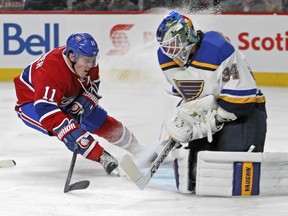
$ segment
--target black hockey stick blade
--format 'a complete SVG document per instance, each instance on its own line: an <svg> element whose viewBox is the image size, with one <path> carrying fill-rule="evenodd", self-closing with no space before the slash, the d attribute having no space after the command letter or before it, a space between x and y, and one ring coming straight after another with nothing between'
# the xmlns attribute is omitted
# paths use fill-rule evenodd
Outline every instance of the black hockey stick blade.
<svg viewBox="0 0 288 216"><path fill-rule="evenodd" d="M64 193L66 193L73 190L78 190L85 189L90 185L90 181L86 180L81 181L77 182L76 182L70 185L67 185L69 186L64 188Z"/></svg>
<svg viewBox="0 0 288 216"><path fill-rule="evenodd" d="M85 180L73 183L74 184L70 184L70 183L72 176L78 153L77 150L73 152L72 159L70 165L70 166L66 180L66 182L64 188L64 193L66 193L73 190L78 190L85 189L89 186L90 182L87 180ZM81 124L82 118L82 112L78 114L78 124Z"/></svg>
<svg viewBox="0 0 288 216"><path fill-rule="evenodd" d="M64 193L66 193L73 190L77 190L86 189L89 185L91 183L87 180L85 180L73 183L74 184L70 184L70 183L72 176L76 160L77 156L77 152L75 151L73 154L69 170L66 181L64 189Z"/></svg>

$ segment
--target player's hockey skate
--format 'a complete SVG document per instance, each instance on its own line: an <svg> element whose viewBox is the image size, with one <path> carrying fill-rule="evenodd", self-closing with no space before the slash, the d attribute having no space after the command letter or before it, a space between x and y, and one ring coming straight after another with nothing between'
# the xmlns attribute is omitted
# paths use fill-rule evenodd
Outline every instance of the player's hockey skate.
<svg viewBox="0 0 288 216"><path fill-rule="evenodd" d="M101 156L100 157L100 162L103 167L107 173L108 174L109 174L113 171L118 167L118 163L116 159L110 154L104 150Z"/></svg>

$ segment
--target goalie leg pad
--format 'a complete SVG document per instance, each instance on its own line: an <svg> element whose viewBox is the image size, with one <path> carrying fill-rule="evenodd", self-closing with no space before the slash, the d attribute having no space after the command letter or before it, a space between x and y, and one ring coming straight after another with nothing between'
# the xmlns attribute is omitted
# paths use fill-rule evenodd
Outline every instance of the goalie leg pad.
<svg viewBox="0 0 288 216"><path fill-rule="evenodd" d="M191 162L191 157L190 150L188 149L178 148L180 149L175 148L177 149L172 149L171 154L172 158L175 158L173 166L174 170L176 185L177 188L180 193L188 194L193 193L195 183L192 176L193 165L191 165L190 160Z"/></svg>
<svg viewBox="0 0 288 216"><path fill-rule="evenodd" d="M271 152L259 153L237 152L222 152L202 151L198 153L196 184L196 195L213 196L242 196L263 195L267 196L276 195L288 195L288 183L287 179L288 175L287 173L288 165L288 152Z"/></svg>

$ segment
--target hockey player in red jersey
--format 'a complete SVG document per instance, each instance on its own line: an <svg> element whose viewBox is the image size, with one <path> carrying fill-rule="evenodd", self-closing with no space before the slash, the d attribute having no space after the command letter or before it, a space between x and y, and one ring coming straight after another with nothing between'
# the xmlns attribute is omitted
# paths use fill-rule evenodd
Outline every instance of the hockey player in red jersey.
<svg viewBox="0 0 288 216"><path fill-rule="evenodd" d="M109 115L99 104L100 97L98 90L100 81L99 76L98 53L99 51L97 43L91 35L87 33L77 33L69 36L67 40L66 45L56 48L45 54L31 64L27 66L21 74L14 79L17 98L18 100L15 108L19 116L25 124L48 135L56 136L72 151L78 149L78 152L86 158L101 163L105 170L109 174L118 166L118 162L113 156L103 149L97 140L92 137L90 133L94 134L105 139L111 143L127 150L134 154L142 149L132 132L119 121ZM77 118L78 113L82 111L82 122L78 125Z"/></svg>

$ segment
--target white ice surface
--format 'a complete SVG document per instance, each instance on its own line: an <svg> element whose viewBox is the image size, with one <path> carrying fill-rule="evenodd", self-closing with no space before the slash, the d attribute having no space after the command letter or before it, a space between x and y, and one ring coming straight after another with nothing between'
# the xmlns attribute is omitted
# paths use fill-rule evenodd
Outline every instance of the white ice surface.
<svg viewBox="0 0 288 216"><path fill-rule="evenodd" d="M125 177L107 176L100 164L86 160L79 155L71 182L88 179L91 183L87 190L75 191L65 194L63 192L65 181L72 155L61 142L54 138L46 136L25 126L17 116L14 107L16 101L13 83L0 83L0 110L1 116L0 123L0 160L7 159L13 159L18 163L14 168L0 169L0 216L7 216L140 216L172 216L177 215L182 216L189 215L206 216L210 215L243 216L283 216L288 214L288 196L223 198L213 197L201 197L193 195L186 195L180 194L176 191L171 164L164 164L157 172L145 190L141 191ZM148 84L144 81L135 83L131 82L127 83L107 82L101 82L101 93L104 97L101 101L102 106L112 115L120 120L133 131L143 145L157 145L162 121L169 111L170 103L163 92L162 80ZM266 146L265 151L288 151L288 118L287 114L288 100L288 88L275 88L261 87L267 98L268 122L268 129ZM103 139L99 141L118 157L124 152L109 146Z"/></svg>

